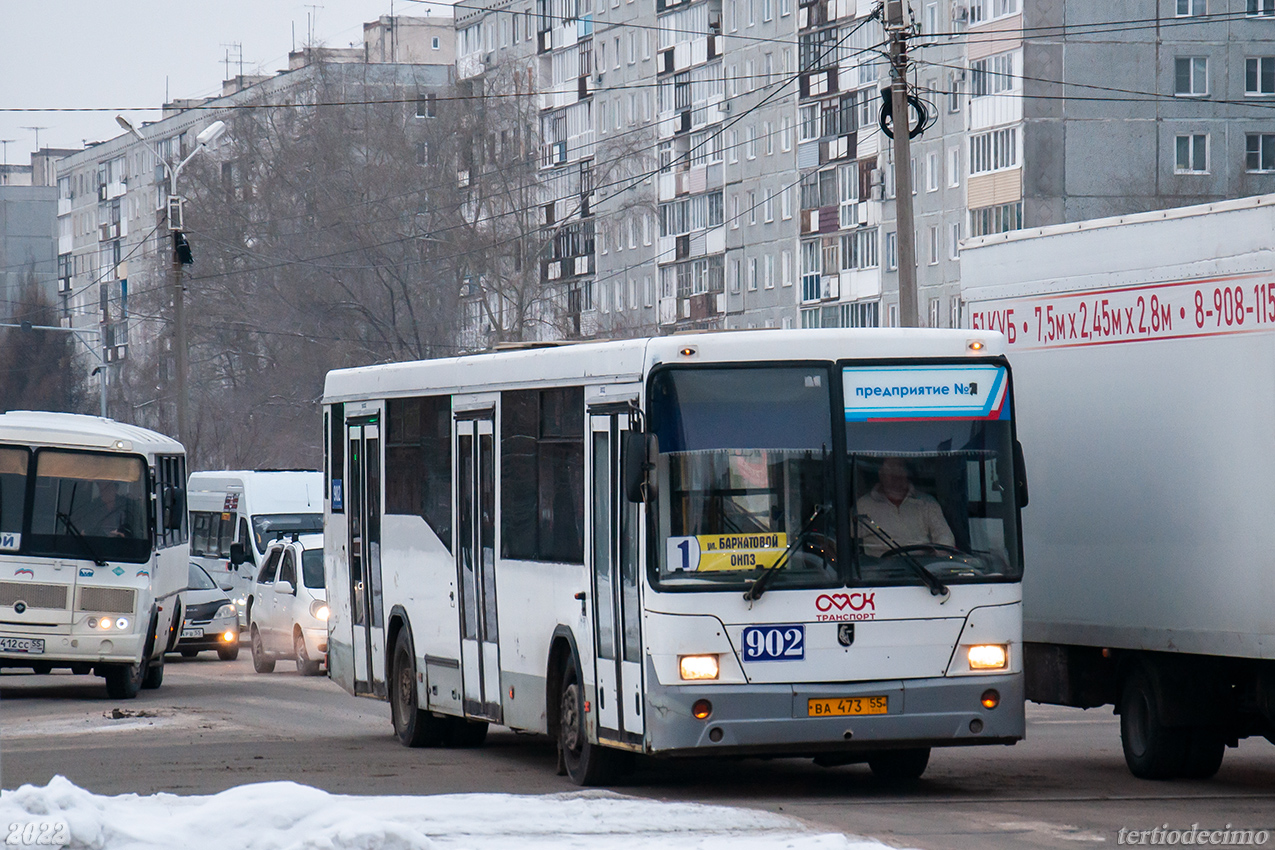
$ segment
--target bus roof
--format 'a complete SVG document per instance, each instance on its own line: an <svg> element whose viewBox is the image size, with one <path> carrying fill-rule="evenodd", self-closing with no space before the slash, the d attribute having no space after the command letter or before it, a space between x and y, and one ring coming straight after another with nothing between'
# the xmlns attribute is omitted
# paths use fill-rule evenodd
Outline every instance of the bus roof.
<svg viewBox="0 0 1275 850"><path fill-rule="evenodd" d="M125 450L147 454L160 453L185 454L182 445L172 438L151 430L101 417L78 414L38 411L11 411L0 415L0 442L23 445Z"/></svg>
<svg viewBox="0 0 1275 850"><path fill-rule="evenodd" d="M930 329L805 329L710 332L546 347L335 370L328 373L325 384L324 403L419 394L424 388L438 394L491 391L523 386L574 383L592 384L638 382L655 366L664 363L731 363L771 361L920 358L1003 355L1005 340L998 332ZM968 344L975 338L983 343L983 349L971 352Z"/></svg>

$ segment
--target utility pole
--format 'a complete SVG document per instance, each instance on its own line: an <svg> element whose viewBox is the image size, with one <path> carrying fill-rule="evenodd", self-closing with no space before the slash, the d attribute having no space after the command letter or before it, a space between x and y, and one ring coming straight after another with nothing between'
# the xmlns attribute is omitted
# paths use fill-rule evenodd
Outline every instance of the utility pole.
<svg viewBox="0 0 1275 850"><path fill-rule="evenodd" d="M907 87L907 41L910 25L910 11L905 0L885 0L885 24L890 40L889 54L891 70L891 104L894 160L899 294L899 318L901 327L920 327L916 273L916 255L912 187L910 140L909 132L911 127Z"/></svg>

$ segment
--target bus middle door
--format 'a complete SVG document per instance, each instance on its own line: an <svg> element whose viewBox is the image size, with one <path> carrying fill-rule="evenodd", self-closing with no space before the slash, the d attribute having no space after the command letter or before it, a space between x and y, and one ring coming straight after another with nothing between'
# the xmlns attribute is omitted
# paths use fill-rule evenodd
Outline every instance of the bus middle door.
<svg viewBox="0 0 1275 850"><path fill-rule="evenodd" d="M640 580L638 535L641 505L628 501L623 491L622 462L623 445L628 423L627 405L621 410L612 405L591 408L592 560L598 714L599 737L627 745L641 745L644 731L640 628L641 609L638 584Z"/></svg>
<svg viewBox="0 0 1275 850"><path fill-rule="evenodd" d="M347 420L348 460L349 468L346 491L349 543L350 590L355 694L386 695L383 599L381 581L381 494L382 482L379 426L380 414Z"/></svg>
<svg viewBox="0 0 1275 850"><path fill-rule="evenodd" d="M456 448L457 550L456 554L461 602L461 657L464 713L468 716L499 723L503 718L501 692L495 569L495 479L494 410L458 412L455 417Z"/></svg>

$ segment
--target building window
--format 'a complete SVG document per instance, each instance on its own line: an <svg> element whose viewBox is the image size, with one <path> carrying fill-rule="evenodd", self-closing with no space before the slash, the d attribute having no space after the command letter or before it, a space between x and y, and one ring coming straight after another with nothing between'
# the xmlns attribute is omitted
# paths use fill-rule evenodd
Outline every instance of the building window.
<svg viewBox="0 0 1275 850"><path fill-rule="evenodd" d="M898 269L898 262L897 233L893 231L886 233L885 240L885 267L887 271L893 271Z"/></svg>
<svg viewBox="0 0 1275 850"><path fill-rule="evenodd" d="M971 97L980 97L1008 91L1014 88L1014 68L1015 50L970 62L971 89Z"/></svg>
<svg viewBox="0 0 1275 850"><path fill-rule="evenodd" d="M927 177L927 192L933 192L938 190L939 186L939 154L936 152L931 152L926 155Z"/></svg>
<svg viewBox="0 0 1275 850"><path fill-rule="evenodd" d="M1176 7L1176 13L1177 17L1186 17L1201 16L1207 14L1207 5L1206 0L1177 0Z"/></svg>
<svg viewBox="0 0 1275 850"><path fill-rule="evenodd" d="M418 165L429 165L429 146L427 142L424 142L416 144L416 161Z"/></svg>
<svg viewBox="0 0 1275 850"><path fill-rule="evenodd" d="M959 222L949 224L949 259L955 260L959 259L961 232L961 226Z"/></svg>
<svg viewBox="0 0 1275 850"><path fill-rule="evenodd" d="M419 118L431 118L436 117L436 94L432 93L417 98L416 105L416 116Z"/></svg>
<svg viewBox="0 0 1275 850"><path fill-rule="evenodd" d="M773 289L775 286L775 279L774 256L770 254L765 255L764 272L764 285L766 289Z"/></svg>
<svg viewBox="0 0 1275 850"><path fill-rule="evenodd" d="M788 220L792 218L791 201L794 187L788 186L782 191L781 198L781 219Z"/></svg>
<svg viewBox="0 0 1275 850"><path fill-rule="evenodd" d="M792 256L790 250L783 250L782 255L781 269L782 273L782 286L789 287L793 285L792 268Z"/></svg>
<svg viewBox="0 0 1275 850"><path fill-rule="evenodd" d="M758 284L758 266L756 257L748 259L748 279L747 286L749 291L756 291Z"/></svg>
<svg viewBox="0 0 1275 850"><path fill-rule="evenodd" d="M802 142L814 140L820 138L820 112L818 104L806 104L799 107L799 135L798 140Z"/></svg>
<svg viewBox="0 0 1275 850"><path fill-rule="evenodd" d="M1180 96L1203 96L1208 94L1207 65L1207 57L1180 57L1175 59L1175 71L1174 94Z"/></svg>
<svg viewBox="0 0 1275 850"><path fill-rule="evenodd" d="M928 327L932 328L936 328L940 327L940 300L937 298L930 298L928 304Z"/></svg>
<svg viewBox="0 0 1275 850"><path fill-rule="evenodd" d="M764 195L763 208L763 219L765 223L772 223L774 220L773 205L773 195L767 191Z"/></svg>
<svg viewBox="0 0 1275 850"><path fill-rule="evenodd" d="M754 226L757 222L757 214L756 191L749 191L748 196L749 218L749 224Z"/></svg>
<svg viewBox="0 0 1275 850"><path fill-rule="evenodd" d="M949 301L949 328L960 328L960 297L953 295Z"/></svg>
<svg viewBox="0 0 1275 850"><path fill-rule="evenodd" d="M948 91L947 95L948 109L949 113L959 113L961 108L962 80L954 71L948 73Z"/></svg>
<svg viewBox="0 0 1275 850"><path fill-rule="evenodd" d="M843 270L855 269L859 270L878 267L877 247L878 231L876 227L872 228L859 230L841 237L841 261Z"/></svg>
<svg viewBox="0 0 1275 850"><path fill-rule="evenodd" d="M961 160L959 147L952 147L948 149L948 186L954 188L959 187L960 183L960 176Z"/></svg>
<svg viewBox="0 0 1275 850"><path fill-rule="evenodd" d="M1018 165L1017 155L1018 127L1010 127L970 136L970 175L1014 167Z"/></svg>
<svg viewBox="0 0 1275 850"><path fill-rule="evenodd" d="M730 287L732 293L737 294L740 292L742 271L741 270L741 261L737 259L732 261L731 268L731 276Z"/></svg>
<svg viewBox="0 0 1275 850"><path fill-rule="evenodd" d="M1267 56L1265 57L1255 57L1246 59L1246 76L1245 91L1246 95L1270 95L1275 94L1275 56Z"/></svg>
<svg viewBox="0 0 1275 850"><path fill-rule="evenodd" d="M440 41L439 37L432 37L432 49L436 50L440 49Z"/></svg>
<svg viewBox="0 0 1275 850"><path fill-rule="evenodd" d="M1270 172L1275 171L1275 134L1248 134L1246 138L1246 169L1250 172Z"/></svg>
<svg viewBox="0 0 1275 850"><path fill-rule="evenodd" d="M781 120L780 143L781 151L787 152L791 150L792 140L792 122L791 117L786 116Z"/></svg>
<svg viewBox="0 0 1275 850"><path fill-rule="evenodd" d="M888 314L888 327L899 327L899 306L896 302L889 305Z"/></svg>
<svg viewBox="0 0 1275 850"><path fill-rule="evenodd" d="M1189 135L1177 135L1176 140L1176 151L1175 172L1182 174L1208 174L1208 134L1191 134Z"/></svg>
<svg viewBox="0 0 1275 850"><path fill-rule="evenodd" d="M1246 6L1248 15L1253 16L1258 16L1275 17L1275 0L1247 0Z"/></svg>
<svg viewBox="0 0 1275 850"><path fill-rule="evenodd" d="M970 236L973 237L1022 229L1022 201L998 205L970 210Z"/></svg>
<svg viewBox="0 0 1275 850"><path fill-rule="evenodd" d="M929 260L929 265L936 265L939 261L939 255L940 251L939 246L940 242L938 225L929 227L929 241L930 245Z"/></svg>
<svg viewBox="0 0 1275 850"><path fill-rule="evenodd" d="M820 299L821 289L822 259L819 241L815 240L801 243L802 302L816 301Z"/></svg>

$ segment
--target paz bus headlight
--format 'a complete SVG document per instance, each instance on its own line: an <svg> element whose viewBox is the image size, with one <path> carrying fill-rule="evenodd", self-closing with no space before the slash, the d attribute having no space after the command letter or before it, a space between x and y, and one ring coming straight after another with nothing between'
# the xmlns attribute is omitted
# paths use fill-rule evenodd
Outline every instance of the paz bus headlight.
<svg viewBox="0 0 1275 850"><path fill-rule="evenodd" d="M679 668L681 680L716 680L719 675L719 663L717 654L693 655L679 656Z"/></svg>
<svg viewBox="0 0 1275 850"><path fill-rule="evenodd" d="M971 670L987 671L1007 669L1009 660L1008 645L992 644L990 645L974 645L969 647L967 653L968 663Z"/></svg>

